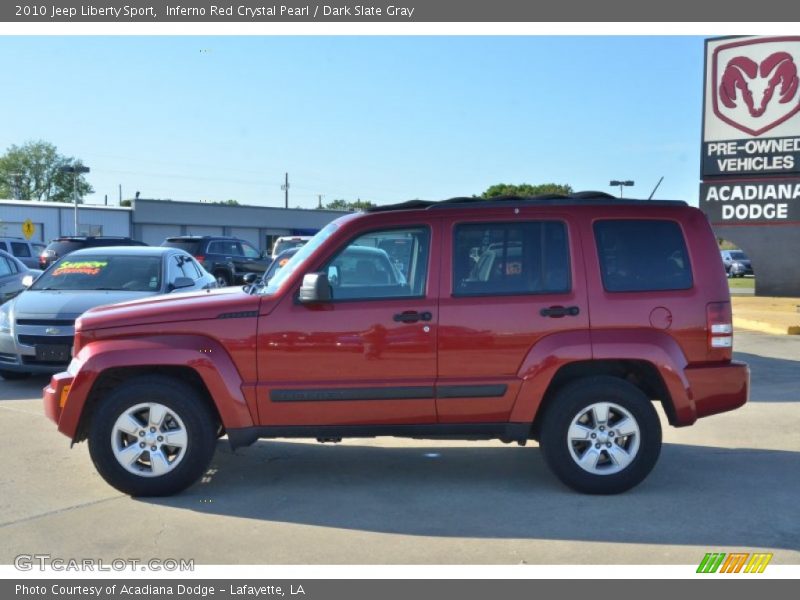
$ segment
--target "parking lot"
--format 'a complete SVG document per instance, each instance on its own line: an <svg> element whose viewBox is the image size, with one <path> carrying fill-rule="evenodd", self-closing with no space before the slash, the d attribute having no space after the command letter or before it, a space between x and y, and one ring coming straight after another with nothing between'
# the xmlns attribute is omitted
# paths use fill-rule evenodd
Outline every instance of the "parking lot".
<svg viewBox="0 0 800 600"><path fill-rule="evenodd" d="M47 553L60 558L193 558L199 564L365 564L540 563L697 564L706 552L764 549L775 553L773 564L800 564L800 387L798 383L800 348L799 337L737 332L737 357L751 363L753 386L750 403L740 410L699 421L695 426L678 430L665 425L665 443L659 463L645 483L628 493L610 497L586 497L567 490L549 473L535 444L523 447L481 442L434 442L391 439L351 440L335 445L312 442L263 441L233 453L222 439L207 478L180 496L162 499L131 499L106 486L92 466L85 443L73 447L42 414L40 391L48 379L41 377L21 382L0 382L0 449L5 463L0 485L0 563L11 563L18 553Z"/></svg>

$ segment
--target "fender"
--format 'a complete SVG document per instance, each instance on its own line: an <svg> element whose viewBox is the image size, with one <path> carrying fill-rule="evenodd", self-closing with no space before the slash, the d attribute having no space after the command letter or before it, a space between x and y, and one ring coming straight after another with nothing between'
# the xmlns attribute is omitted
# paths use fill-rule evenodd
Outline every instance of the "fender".
<svg viewBox="0 0 800 600"><path fill-rule="evenodd" d="M555 333L547 336L538 341L529 351L518 371L518 377L523 380L510 416L510 422L532 423L551 381L560 368L571 362L591 360L591 338L588 330Z"/></svg>
<svg viewBox="0 0 800 600"><path fill-rule="evenodd" d="M533 422L547 390L557 372L568 363L593 360L635 360L649 362L657 369L670 395L677 420L680 424L691 424L697 419L696 408L689 392L689 382L685 373L687 361L680 347L674 339L664 332L645 329L631 330L606 330L576 331L553 334L542 339L529 351L518 372L518 376L523 382L511 413L511 422Z"/></svg>
<svg viewBox="0 0 800 600"><path fill-rule="evenodd" d="M226 350L219 342L201 335L171 335L101 340L90 342L82 348L69 367L69 371L74 378L58 423L58 430L74 440L84 407L91 390L100 375L109 369L154 366L176 366L192 368L205 384L226 428L233 428L253 426L255 421L242 391L242 379Z"/></svg>
<svg viewBox="0 0 800 600"><path fill-rule="evenodd" d="M690 383L686 375L688 362L682 350L673 337L663 331L648 329L618 330L592 330L592 344L593 358L597 360L616 359L630 359L648 362L656 368L664 383L669 395L672 405L677 424L687 425L695 422L698 417L694 401L690 392Z"/></svg>

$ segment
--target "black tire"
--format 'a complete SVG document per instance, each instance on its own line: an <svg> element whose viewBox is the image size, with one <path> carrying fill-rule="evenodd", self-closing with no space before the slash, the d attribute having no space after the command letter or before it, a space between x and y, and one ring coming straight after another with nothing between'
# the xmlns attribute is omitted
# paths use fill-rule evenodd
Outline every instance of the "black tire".
<svg viewBox="0 0 800 600"><path fill-rule="evenodd" d="M180 492L196 482L206 470L214 454L217 439L218 423L214 414L200 394L193 388L178 380L163 376L142 376L123 382L97 403L96 412L92 415L88 439L90 455L95 466L104 480L119 491L134 496L166 496ZM112 433L116 421L126 410L145 402L157 402L179 417L185 427L187 443L181 461L163 475L153 476L138 475L127 470L116 458L112 446Z"/></svg>
<svg viewBox="0 0 800 600"><path fill-rule="evenodd" d="M654 467L660 454L662 435L660 421L652 403L642 391L626 381L611 376L596 376L579 379L561 388L547 405L542 421L540 445L546 462L555 475L566 485L579 492L591 494L616 494L630 489L644 480ZM638 427L638 447L630 463L619 471L613 472L614 464L604 444L595 453L601 457L596 466L607 465L612 472L607 473L589 472L579 465L577 456L579 449L594 445L597 439L574 443L569 440L568 433L573 420L595 403L611 403L628 412ZM634 436L618 438L633 448ZM615 412L607 421L613 427ZM613 438L609 441L612 445L617 442Z"/></svg>
<svg viewBox="0 0 800 600"><path fill-rule="evenodd" d="M233 284L233 279L230 273L226 271L222 270L218 270L214 272L214 276L217 281L218 287L227 287Z"/></svg>
<svg viewBox="0 0 800 600"><path fill-rule="evenodd" d="M22 380L29 378L32 374L29 372L21 372L5 370L0 370L0 376L4 379L9 381Z"/></svg>

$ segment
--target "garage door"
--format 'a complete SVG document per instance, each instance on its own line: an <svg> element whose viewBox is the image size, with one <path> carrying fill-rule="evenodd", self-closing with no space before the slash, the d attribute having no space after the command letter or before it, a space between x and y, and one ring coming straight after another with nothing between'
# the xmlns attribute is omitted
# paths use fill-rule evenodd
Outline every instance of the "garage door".
<svg viewBox="0 0 800 600"><path fill-rule="evenodd" d="M168 237L180 235L180 225L143 225L141 229L142 233L140 240L152 246L160 246L163 241Z"/></svg>
<svg viewBox="0 0 800 600"><path fill-rule="evenodd" d="M206 226L186 225L186 234L196 236L219 236L223 235L223 227Z"/></svg>

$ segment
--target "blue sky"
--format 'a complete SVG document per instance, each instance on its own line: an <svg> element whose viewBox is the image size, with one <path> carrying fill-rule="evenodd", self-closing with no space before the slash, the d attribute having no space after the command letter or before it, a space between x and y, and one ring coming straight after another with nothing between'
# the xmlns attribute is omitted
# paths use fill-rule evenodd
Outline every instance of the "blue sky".
<svg viewBox="0 0 800 600"><path fill-rule="evenodd" d="M697 202L701 123L703 39L698 37L336 37L8 37L0 38L2 76L0 150L35 139L51 141L64 154L79 157L93 169L88 178L97 192L85 201L116 203L120 183L126 199L139 190L143 197L214 201L233 198L244 204L283 206L283 172L290 172L290 206L313 207L321 193L325 200L362 198L384 203L415 198L435 199L479 193L494 183L569 183L576 189L616 190L608 187L609 179L634 179L637 185L625 194L647 197L662 174L665 178L656 196Z"/></svg>

